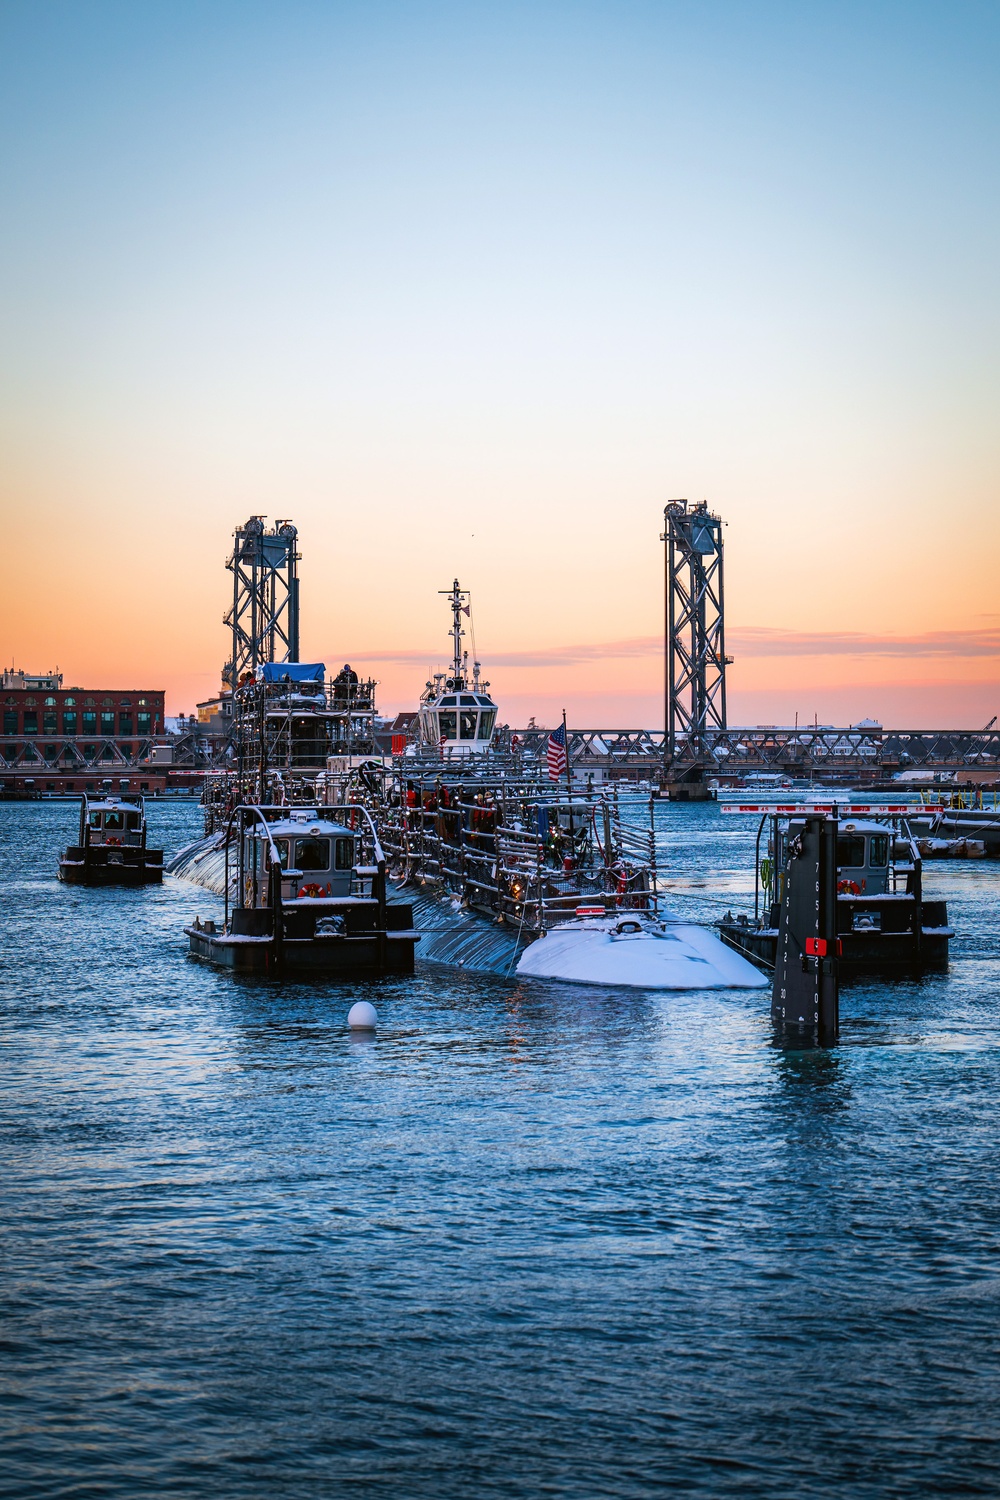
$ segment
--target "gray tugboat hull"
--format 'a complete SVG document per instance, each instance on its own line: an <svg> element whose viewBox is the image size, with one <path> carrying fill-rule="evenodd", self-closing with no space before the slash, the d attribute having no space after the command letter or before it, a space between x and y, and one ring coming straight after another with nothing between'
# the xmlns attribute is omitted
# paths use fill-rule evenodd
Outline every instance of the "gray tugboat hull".
<svg viewBox="0 0 1000 1500"><path fill-rule="evenodd" d="M842 978L869 976L887 977L947 970L949 957L949 942L954 933L947 923L946 902L923 901L921 915L923 920L919 933L914 929L914 902L903 895L865 898L837 897L838 937L842 945L840 972ZM774 968L778 939L778 928L734 921L719 923L721 941L768 970ZM855 928L855 908L878 917L880 926L867 929Z"/></svg>
<svg viewBox="0 0 1000 1500"><path fill-rule="evenodd" d="M412 974L416 934L409 932L386 933L384 955L377 935L285 940L279 951L270 937L213 933L193 927L186 927L191 955L243 974L295 974L350 978L378 977L387 974Z"/></svg>
<svg viewBox="0 0 1000 1500"><path fill-rule="evenodd" d="M68 884L91 886L135 886L163 882L162 851L124 848L111 850L99 847L84 848L79 846L71 846L60 861L58 868L58 879Z"/></svg>

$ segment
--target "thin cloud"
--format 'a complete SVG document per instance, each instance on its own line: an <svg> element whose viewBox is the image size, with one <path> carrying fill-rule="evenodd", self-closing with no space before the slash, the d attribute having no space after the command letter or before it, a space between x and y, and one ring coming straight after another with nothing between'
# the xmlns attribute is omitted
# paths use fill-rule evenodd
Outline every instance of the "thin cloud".
<svg viewBox="0 0 1000 1500"><path fill-rule="evenodd" d="M800 632L779 628L750 626L733 628L727 635L727 649L739 659L814 656L859 656L893 658L963 658L1000 656L1000 627L961 631L940 631L904 636L856 632ZM656 635L609 642L560 646L540 650L487 652L483 664L490 668L530 669L554 666L570 667L604 661L643 658L662 654L662 639ZM353 654L362 662L410 665L426 671L442 660L440 651L389 648L375 651L357 651Z"/></svg>
<svg viewBox="0 0 1000 1500"><path fill-rule="evenodd" d="M829 655L872 656L902 658L956 658L1000 656L1000 628L960 631L940 631L904 636L870 634L861 632L803 632L763 627L745 627L732 631L728 639L734 652L746 657L775 657Z"/></svg>

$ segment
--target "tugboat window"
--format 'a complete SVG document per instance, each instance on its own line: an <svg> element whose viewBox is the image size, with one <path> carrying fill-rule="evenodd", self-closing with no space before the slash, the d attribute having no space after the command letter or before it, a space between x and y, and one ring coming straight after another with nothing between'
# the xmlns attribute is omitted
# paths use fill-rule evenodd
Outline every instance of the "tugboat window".
<svg viewBox="0 0 1000 1500"><path fill-rule="evenodd" d="M100 828L101 824L101 814L98 812L91 812L89 816L89 823L92 828Z"/></svg>
<svg viewBox="0 0 1000 1500"><path fill-rule="evenodd" d="M282 869L288 869L289 847L289 841L286 839L275 839L274 843L278 853L280 865Z"/></svg>
<svg viewBox="0 0 1000 1500"><path fill-rule="evenodd" d="M492 736L494 723L496 715L495 711L489 713L484 712L481 717L480 736L480 740L489 740Z"/></svg>
<svg viewBox="0 0 1000 1500"><path fill-rule="evenodd" d="M105 819L104 823L105 829L116 830L121 830L124 826L124 815L119 811L110 811L105 814Z"/></svg>
<svg viewBox="0 0 1000 1500"><path fill-rule="evenodd" d="M865 863L864 837L857 835L842 835L837 837L837 862L838 868L863 868Z"/></svg>
<svg viewBox="0 0 1000 1500"><path fill-rule="evenodd" d="M440 736L451 741L456 738L456 714L453 712L441 712L439 716Z"/></svg>
<svg viewBox="0 0 1000 1500"><path fill-rule="evenodd" d="M463 740L474 740L476 737L476 733L478 714L474 712L463 711L460 715L460 738Z"/></svg>
<svg viewBox="0 0 1000 1500"><path fill-rule="evenodd" d="M339 871L349 870L353 868L354 859L353 850L353 840L341 838L336 841L335 858L335 869Z"/></svg>
<svg viewBox="0 0 1000 1500"><path fill-rule="evenodd" d="M879 834L871 836L870 845L870 865L874 868L880 868L888 865L888 856L889 844L888 835Z"/></svg>
<svg viewBox="0 0 1000 1500"><path fill-rule="evenodd" d="M296 867L303 871L325 871L329 865L329 840L324 838L308 838L296 840Z"/></svg>

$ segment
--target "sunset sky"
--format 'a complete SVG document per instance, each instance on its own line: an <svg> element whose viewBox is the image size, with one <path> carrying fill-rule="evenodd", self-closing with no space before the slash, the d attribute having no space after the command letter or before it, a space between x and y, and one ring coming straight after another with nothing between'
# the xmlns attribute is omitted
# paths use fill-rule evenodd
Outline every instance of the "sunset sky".
<svg viewBox="0 0 1000 1500"><path fill-rule="evenodd" d="M62 671L76 685L167 687L169 711L188 710L219 687L232 529L252 514L294 519L302 535L302 656L378 676L383 709L409 707L448 649L444 590L455 575L473 594L477 648L507 720L631 726L662 726L662 508L669 497L704 498L725 518L731 722L879 719L898 726L980 725L1000 711L1000 7L993 3L725 3L381 3L226 0L4 0L0 7L0 460L5 538L0 643L5 664Z"/></svg>

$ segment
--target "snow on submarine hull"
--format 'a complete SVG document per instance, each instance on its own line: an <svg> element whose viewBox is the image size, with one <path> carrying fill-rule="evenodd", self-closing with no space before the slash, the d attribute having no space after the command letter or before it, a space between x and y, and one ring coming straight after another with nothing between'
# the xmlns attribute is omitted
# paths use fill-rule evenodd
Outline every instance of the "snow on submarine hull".
<svg viewBox="0 0 1000 1500"><path fill-rule="evenodd" d="M692 923L672 920L660 921L635 917L573 921L559 926L525 948L514 972L520 977L552 979L566 982L665 990L690 990L770 987L770 979L704 928Z"/></svg>

